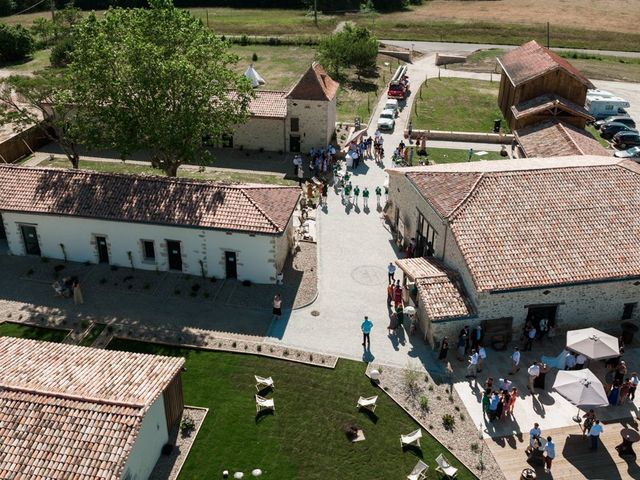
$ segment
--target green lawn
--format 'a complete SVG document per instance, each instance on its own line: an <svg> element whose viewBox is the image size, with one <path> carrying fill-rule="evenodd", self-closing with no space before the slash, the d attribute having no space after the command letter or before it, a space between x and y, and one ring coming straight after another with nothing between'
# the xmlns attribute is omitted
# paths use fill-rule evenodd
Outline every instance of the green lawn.
<svg viewBox="0 0 640 480"><path fill-rule="evenodd" d="M45 69L50 66L50 57L51 49L44 49L42 50L38 50L32 54L29 58L24 61L8 64L4 64L0 63L0 68L16 72L17 73L32 72Z"/></svg>
<svg viewBox="0 0 640 480"><path fill-rule="evenodd" d="M91 346L106 327L106 324L95 323L92 327L88 334L84 337L80 343L81 346Z"/></svg>
<svg viewBox="0 0 640 480"><path fill-rule="evenodd" d="M603 147L608 148L606 149L611 148L611 146L609 142L601 137L599 131L592 125L586 125L586 130L593 135L593 136Z"/></svg>
<svg viewBox="0 0 640 480"><path fill-rule="evenodd" d="M179 478L191 480L218 478L223 469L244 471L246 477L252 468L261 468L269 478L286 479L384 479L405 478L418 460L413 450L401 451L398 435L417 429L417 424L383 393L376 389L364 375L365 364L341 359L335 370L307 366L290 362L249 355L172 348L146 343L115 340L107 348L148 353L185 356L187 369L183 374L185 404L210 408L209 412L189 455ZM273 377L276 387L271 395L275 399L276 413L256 420L254 374ZM460 480L476 478L425 431L421 441L423 458L431 467L428 479L440 478L435 472L435 457L442 452L460 469L458 476ZM379 394L376 420L356 410L355 405L359 395L367 396ZM355 424L364 430L366 441L354 444L347 440L344 428Z"/></svg>
<svg viewBox="0 0 640 480"><path fill-rule="evenodd" d="M413 158L413 165L418 165L420 160L428 160L436 164L447 163L456 163L467 162L469 157L468 150L460 149L432 148L429 147L429 143L427 140L427 147L428 157L424 157L415 155ZM502 157L499 152L488 151L486 155L479 156L474 154L472 157L471 161L490 160L501 160L509 157ZM411 147L410 148L415 149L415 147Z"/></svg>
<svg viewBox="0 0 640 480"><path fill-rule="evenodd" d="M555 52L567 60L582 72L586 76L591 79L636 82L640 82L640 58L632 58L592 54L570 51ZM447 68L458 70L463 70L487 73L491 72L495 73L499 71L496 58L505 53L505 49L489 49L485 50L478 50L467 57L467 61L462 64L452 64Z"/></svg>
<svg viewBox="0 0 640 480"><path fill-rule="evenodd" d="M69 332L68 330L62 330L39 327L25 325L23 324L9 322L0 323L0 336L5 336L22 338L39 340L53 342L61 342L66 337Z"/></svg>
<svg viewBox="0 0 640 480"><path fill-rule="evenodd" d="M198 172L179 170L177 175L182 178L188 178L208 180L223 182L246 183L255 183L285 185L297 185L298 182L286 179L279 175L261 174L257 173L228 171L218 170L220 171L202 173ZM164 173L160 170L147 166L123 162L105 162L80 160L79 167L83 169L113 173L136 174L157 175L164 176ZM70 162L65 158L57 157L52 161L42 162L41 166L53 168L70 168Z"/></svg>
<svg viewBox="0 0 640 480"><path fill-rule="evenodd" d="M453 78L442 78L441 80L435 79L428 79L421 88L415 91L416 98L411 115L414 129L477 132L487 133L492 132L494 119L503 118L497 104L499 82ZM508 134L508 128L503 120L503 130Z"/></svg>

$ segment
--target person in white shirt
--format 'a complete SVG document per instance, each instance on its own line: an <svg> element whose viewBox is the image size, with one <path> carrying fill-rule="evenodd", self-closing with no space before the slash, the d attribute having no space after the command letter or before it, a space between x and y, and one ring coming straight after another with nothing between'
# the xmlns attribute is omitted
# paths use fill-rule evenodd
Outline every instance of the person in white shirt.
<svg viewBox="0 0 640 480"><path fill-rule="evenodd" d="M501 391L505 391L509 392L511 390L512 386L512 382L506 378L502 379L499 379L499 388Z"/></svg>
<svg viewBox="0 0 640 480"><path fill-rule="evenodd" d="M635 398L635 393L637 388L640 383L640 378L636 372L633 372L630 378L631 388L630 386L629 394L628 398L633 401Z"/></svg>
<svg viewBox="0 0 640 480"><path fill-rule="evenodd" d="M512 365L511 369L509 373L511 374L515 374L516 372L520 370L519 364L520 362L521 354L518 348L519 347L514 347L514 350L511 356Z"/></svg>
<svg viewBox="0 0 640 480"><path fill-rule="evenodd" d="M599 441L599 437L603 432L604 430L599 420L596 420L594 424L589 431L588 435L591 441L591 450L597 450Z"/></svg>
<svg viewBox="0 0 640 480"><path fill-rule="evenodd" d="M478 352L478 357L479 355L478 362L477 371L480 372L482 371L482 366L487 357L487 353L486 350L483 345L479 345Z"/></svg>
<svg viewBox="0 0 640 480"><path fill-rule="evenodd" d="M527 448L526 453L529 454L535 447L536 441L541 435L541 430L538 423L534 423L534 427L530 430L529 435L530 433L530 441L529 448Z"/></svg>
<svg viewBox="0 0 640 480"><path fill-rule="evenodd" d="M547 442L545 446L546 455L545 460L545 472L550 472L551 468L552 462L556 455L555 449L555 445L552 440L551 436L547 436Z"/></svg>
<svg viewBox="0 0 640 480"><path fill-rule="evenodd" d="M576 365L575 370L579 370L583 369L587 361L587 357L581 353L577 355L576 360Z"/></svg>
<svg viewBox="0 0 640 480"><path fill-rule="evenodd" d="M575 355L571 352L568 352L565 358L565 370L574 370L576 365L576 359Z"/></svg>
<svg viewBox="0 0 640 480"><path fill-rule="evenodd" d="M527 370L529 378L528 379L528 387L529 390L533 395L534 391L534 382L536 378L540 375L540 368L538 364L538 362L534 362Z"/></svg>
<svg viewBox="0 0 640 480"><path fill-rule="evenodd" d="M388 266L388 281L391 285L395 280L395 278L396 266L392 263L394 262L390 262Z"/></svg>
<svg viewBox="0 0 640 480"><path fill-rule="evenodd" d="M527 332L527 336L524 350L527 351L531 351L532 349L533 342L536 337L537 332L535 327L531 326Z"/></svg>
<svg viewBox="0 0 640 480"><path fill-rule="evenodd" d="M467 369L468 371L466 376L469 377L473 377L475 378L477 374L477 368L479 356L477 352L473 349L472 352L469 358L469 364Z"/></svg>

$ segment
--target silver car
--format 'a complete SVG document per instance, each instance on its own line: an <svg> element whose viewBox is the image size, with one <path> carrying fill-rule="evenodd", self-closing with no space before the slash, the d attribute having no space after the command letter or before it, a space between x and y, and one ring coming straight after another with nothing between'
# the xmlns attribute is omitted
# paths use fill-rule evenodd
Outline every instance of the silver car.
<svg viewBox="0 0 640 480"><path fill-rule="evenodd" d="M377 123L378 130L393 130L395 126L395 113L392 109L387 109L382 112Z"/></svg>

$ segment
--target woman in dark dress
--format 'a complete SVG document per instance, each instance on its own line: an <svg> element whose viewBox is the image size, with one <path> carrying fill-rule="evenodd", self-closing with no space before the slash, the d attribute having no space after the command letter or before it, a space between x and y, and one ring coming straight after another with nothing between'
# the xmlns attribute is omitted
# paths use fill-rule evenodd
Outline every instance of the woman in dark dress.
<svg viewBox="0 0 640 480"><path fill-rule="evenodd" d="M438 358L439 360L443 360L447 358L448 351L449 347L448 338L444 337L442 341L440 349Z"/></svg>
<svg viewBox="0 0 640 480"><path fill-rule="evenodd" d="M500 399L497 406L495 414L495 418L499 419L501 418L504 407L504 398L501 394ZM494 395L499 395L498 392L494 392Z"/></svg>

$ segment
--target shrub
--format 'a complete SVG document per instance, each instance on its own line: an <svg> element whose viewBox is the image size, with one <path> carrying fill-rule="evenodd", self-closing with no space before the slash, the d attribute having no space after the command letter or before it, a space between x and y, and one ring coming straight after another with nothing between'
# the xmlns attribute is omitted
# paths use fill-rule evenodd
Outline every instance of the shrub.
<svg viewBox="0 0 640 480"><path fill-rule="evenodd" d="M262 351L262 347L261 345L257 345L256 349L259 353L260 352Z"/></svg>
<svg viewBox="0 0 640 480"><path fill-rule="evenodd" d="M406 368L403 371L403 381L405 386L409 391L410 393L414 393L418 386L418 381L421 375L415 370L411 364L408 364Z"/></svg>
<svg viewBox="0 0 640 480"><path fill-rule="evenodd" d="M185 415L182 419L180 425L180 430L183 436L188 436L195 427L195 423L194 419L190 416L189 415Z"/></svg>
<svg viewBox="0 0 640 480"><path fill-rule="evenodd" d="M258 57L257 53L254 52L252 55L252 60L253 62L257 62L258 61Z"/></svg>
<svg viewBox="0 0 640 480"><path fill-rule="evenodd" d="M449 402L453 403L454 402L454 398L453 395L450 394L448 397Z"/></svg>
<svg viewBox="0 0 640 480"><path fill-rule="evenodd" d="M419 399L419 404L421 409L426 412L427 411L429 410L429 401L426 395L421 395Z"/></svg>
<svg viewBox="0 0 640 480"><path fill-rule="evenodd" d="M0 61L7 62L14 62L22 60L29 56L34 51L35 45L34 39L30 32L20 25L13 26L0 23Z"/></svg>
<svg viewBox="0 0 640 480"><path fill-rule="evenodd" d="M455 418L450 414L446 414L442 416L442 422L444 429L452 432L455 426Z"/></svg>
<svg viewBox="0 0 640 480"><path fill-rule="evenodd" d="M434 387L431 383L428 387L428 388L429 391L433 391L434 389Z"/></svg>
<svg viewBox="0 0 640 480"><path fill-rule="evenodd" d="M470 445L470 449L473 453L477 453L479 450L479 446L477 442L475 442Z"/></svg>
<svg viewBox="0 0 640 480"><path fill-rule="evenodd" d="M240 38L240 42L239 40L240 45L244 46L248 45L249 41L248 36L245 34L243 34Z"/></svg>
<svg viewBox="0 0 640 480"><path fill-rule="evenodd" d="M233 343L232 341L232 348L236 348L237 344L238 343L234 341Z"/></svg>
<svg viewBox="0 0 640 480"><path fill-rule="evenodd" d="M454 409L459 412L460 410L460 408L457 404L456 406L455 404Z"/></svg>
<svg viewBox="0 0 640 480"><path fill-rule="evenodd" d="M73 52L74 47L74 43L73 36L68 36L58 41L52 49L50 55L50 61L52 66L58 68L63 68L67 66L71 61L71 56Z"/></svg>

